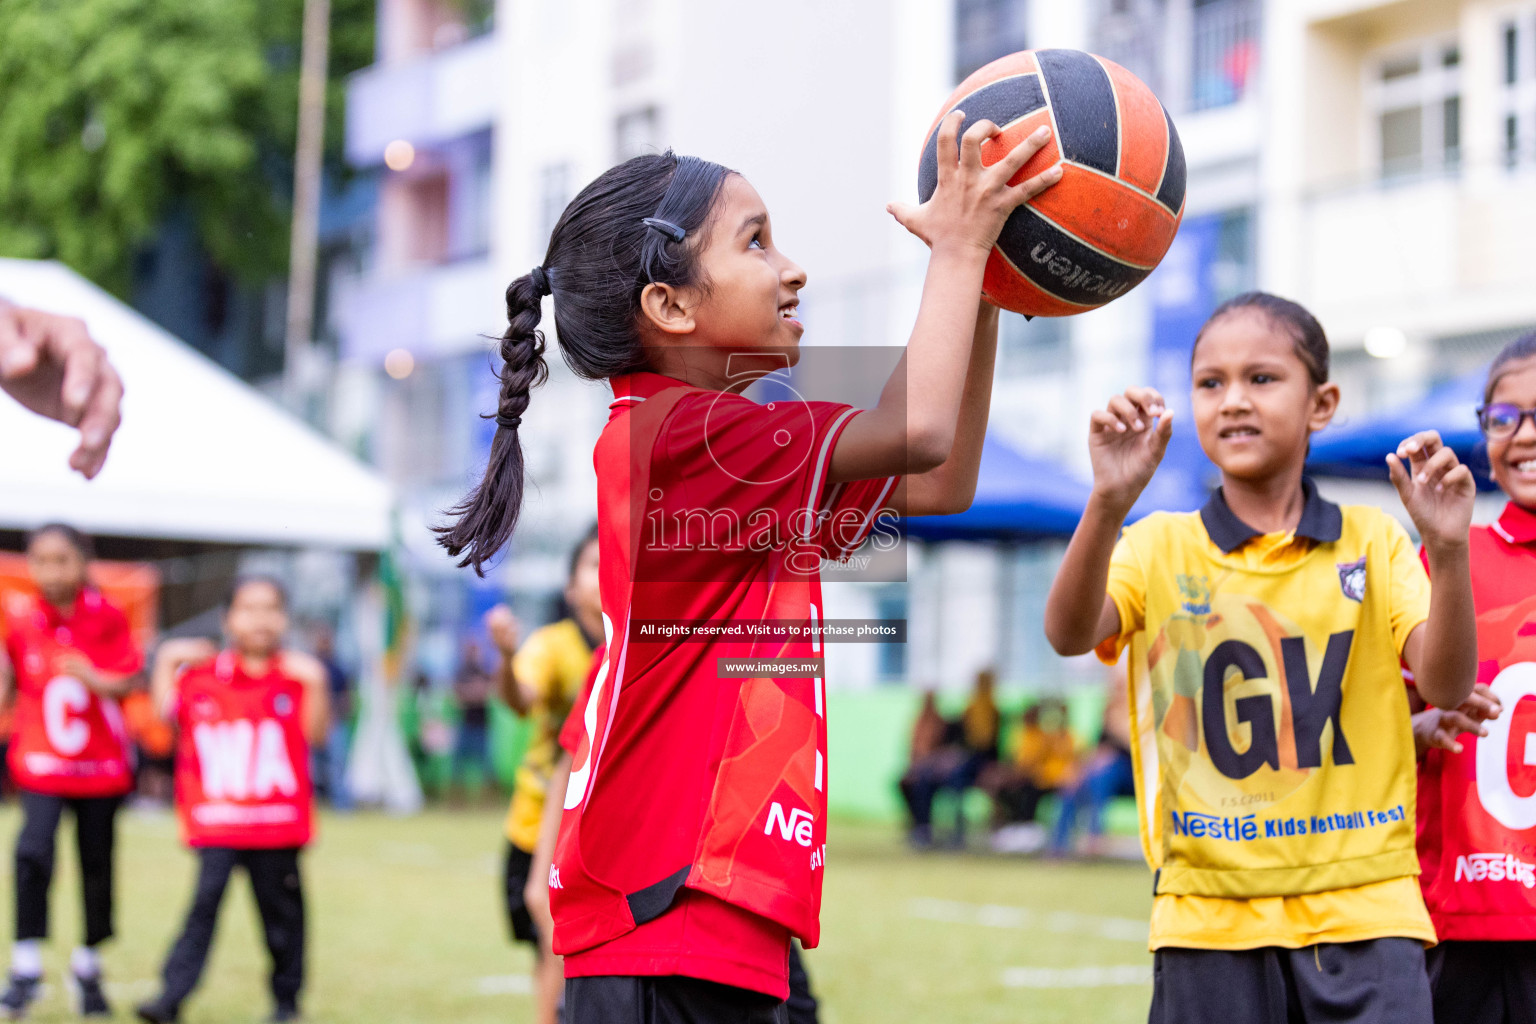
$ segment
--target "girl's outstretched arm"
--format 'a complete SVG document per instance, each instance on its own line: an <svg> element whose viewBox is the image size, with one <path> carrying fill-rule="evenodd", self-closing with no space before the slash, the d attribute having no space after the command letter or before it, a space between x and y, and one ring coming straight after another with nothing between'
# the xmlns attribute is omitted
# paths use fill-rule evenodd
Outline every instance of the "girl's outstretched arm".
<svg viewBox="0 0 1536 1024"><path fill-rule="evenodd" d="M1092 493L1050 589L1044 617L1045 634L1055 651L1062 655L1082 655L1121 630L1119 611L1107 593L1110 562L1123 522L1160 462L1172 432L1171 417L1156 389L1132 387L1092 414L1089 445L1094 478Z"/></svg>
<svg viewBox="0 0 1536 1024"><path fill-rule="evenodd" d="M999 309L983 301L978 311L951 454L945 462L926 472L903 476L891 500L893 511L904 515L953 514L965 511L974 499L990 407L998 337Z"/></svg>
<svg viewBox="0 0 1536 1024"><path fill-rule="evenodd" d="M954 454L972 361L973 339L977 332L977 307L986 261L1001 228L1012 211L1060 179L1059 165L1013 187L1007 183L1049 139L1048 129L1040 129L990 167L982 166L982 143L1000 133L991 121L977 121L956 144L963 113L953 112L939 126L938 152L958 156L939 160L938 185L932 197L920 207L894 203L888 208L900 223L930 246L931 253L918 317L906 349L875 407L854 418L841 434L831 460L829 478L831 482L925 473L944 465Z"/></svg>
<svg viewBox="0 0 1536 1024"><path fill-rule="evenodd" d="M1417 691L1430 704L1440 708L1456 708L1472 694L1477 672L1477 629L1470 574L1469 535L1476 486L1470 471L1443 442L1436 431L1425 431L1403 441L1388 459L1391 478L1422 539L1432 581L1429 618L1413 630L1404 645L1403 657L1414 674Z"/></svg>

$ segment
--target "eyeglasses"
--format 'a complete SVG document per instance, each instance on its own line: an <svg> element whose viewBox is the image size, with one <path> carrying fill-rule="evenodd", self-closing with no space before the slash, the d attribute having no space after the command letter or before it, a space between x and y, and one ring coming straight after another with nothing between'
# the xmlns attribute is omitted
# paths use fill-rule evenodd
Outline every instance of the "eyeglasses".
<svg viewBox="0 0 1536 1024"><path fill-rule="evenodd" d="M1526 418L1530 417L1536 424L1536 409L1522 409L1512 403L1492 403L1478 408L1477 412L1480 426L1485 436L1491 440L1503 440L1514 436L1521 428Z"/></svg>

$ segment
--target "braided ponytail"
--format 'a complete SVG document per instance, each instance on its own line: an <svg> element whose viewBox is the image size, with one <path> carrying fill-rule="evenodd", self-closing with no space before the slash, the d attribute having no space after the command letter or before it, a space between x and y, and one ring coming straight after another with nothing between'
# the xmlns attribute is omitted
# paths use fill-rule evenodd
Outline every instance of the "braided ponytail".
<svg viewBox="0 0 1536 1024"><path fill-rule="evenodd" d="M515 528L524 494L524 459L519 434L521 418L528 406L531 389L547 380L548 369L544 359L545 339L538 327L545 281L536 281L533 273L514 280L506 291L508 325L499 345L504 365L499 375L501 385L497 410L493 417L498 423L484 476L479 485L448 512L451 521L433 528L450 556L461 557L458 567L472 566L477 574L484 577L483 564L506 544ZM535 270L542 277L542 267Z"/></svg>
<svg viewBox="0 0 1536 1024"><path fill-rule="evenodd" d="M517 522L524 490L524 460L517 432L532 388L547 379L543 335L538 330L542 296L551 294L551 278L559 278L554 312L562 354L577 378L603 380L644 369L648 365L638 326L642 291L652 281L688 288L705 280L699 257L702 246L682 239L700 237L730 170L720 165L670 152L634 157L600 175L571 201L553 229L542 266L512 282L506 293L509 325L500 344L503 366L495 435L483 479L473 491L446 513L451 520L434 528L443 547L483 577L485 564L509 541ZM668 229L664 236L651 227L651 219Z"/></svg>

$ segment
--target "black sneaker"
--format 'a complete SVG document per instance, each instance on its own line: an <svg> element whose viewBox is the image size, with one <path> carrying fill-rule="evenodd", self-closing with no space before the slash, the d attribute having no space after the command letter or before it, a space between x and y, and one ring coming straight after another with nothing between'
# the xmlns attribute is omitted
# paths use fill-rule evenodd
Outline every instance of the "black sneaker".
<svg viewBox="0 0 1536 1024"><path fill-rule="evenodd" d="M158 998L136 1006L135 1011L138 1017L149 1024L175 1024L178 1018L179 1011L177 1007Z"/></svg>
<svg viewBox="0 0 1536 1024"><path fill-rule="evenodd" d="M0 1013L6 1020L19 1020L25 1017L29 1006L38 996L41 983L41 977L20 975L12 972L9 977L9 983L6 991L0 999Z"/></svg>
<svg viewBox="0 0 1536 1024"><path fill-rule="evenodd" d="M296 1022L302 1018L296 1005L279 1005L274 1009L273 1013L268 1019L271 1024L288 1024L288 1022Z"/></svg>
<svg viewBox="0 0 1536 1024"><path fill-rule="evenodd" d="M112 1012L104 994L100 974L85 976L71 972L73 995L78 1014L83 1017L97 1017L110 1016Z"/></svg>

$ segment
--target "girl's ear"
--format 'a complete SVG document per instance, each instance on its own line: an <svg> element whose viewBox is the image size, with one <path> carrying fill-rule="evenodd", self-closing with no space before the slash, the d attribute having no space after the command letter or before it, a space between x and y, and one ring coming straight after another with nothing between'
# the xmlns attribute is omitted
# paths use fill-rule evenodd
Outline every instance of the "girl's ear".
<svg viewBox="0 0 1536 1024"><path fill-rule="evenodd" d="M1341 396L1340 388L1336 383L1328 382L1318 386L1314 395L1312 412L1309 418L1309 430L1314 433L1328 426L1337 411Z"/></svg>
<svg viewBox="0 0 1536 1024"><path fill-rule="evenodd" d="M687 335L695 330L694 304L681 290L671 285L653 282L645 286L640 297L640 305L644 316L655 329L671 335Z"/></svg>

